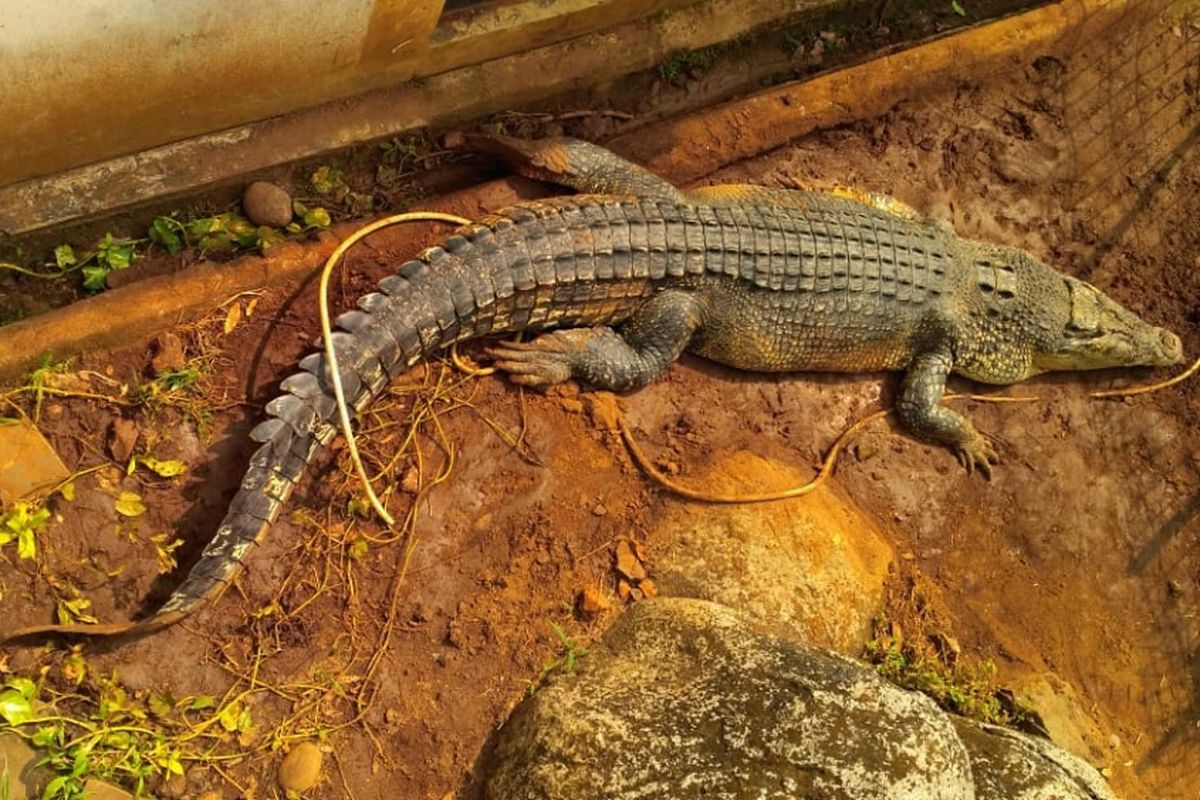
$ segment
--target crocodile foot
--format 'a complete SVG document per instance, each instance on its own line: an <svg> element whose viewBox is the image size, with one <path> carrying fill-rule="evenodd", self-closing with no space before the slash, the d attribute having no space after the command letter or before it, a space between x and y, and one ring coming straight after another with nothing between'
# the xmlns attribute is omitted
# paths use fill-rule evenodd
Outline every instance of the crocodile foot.
<svg viewBox="0 0 1200 800"><path fill-rule="evenodd" d="M563 382L573 377L574 368L596 335L591 329L567 329L544 334L529 342L504 342L487 350L488 354L493 358L495 367L507 373L514 383L532 387L544 387Z"/></svg>
<svg viewBox="0 0 1200 800"><path fill-rule="evenodd" d="M969 439L955 449L956 456L966 469L969 474L977 470L986 479L990 480L992 476L992 465L999 463L999 456L992 444L981 434L975 433L973 437Z"/></svg>

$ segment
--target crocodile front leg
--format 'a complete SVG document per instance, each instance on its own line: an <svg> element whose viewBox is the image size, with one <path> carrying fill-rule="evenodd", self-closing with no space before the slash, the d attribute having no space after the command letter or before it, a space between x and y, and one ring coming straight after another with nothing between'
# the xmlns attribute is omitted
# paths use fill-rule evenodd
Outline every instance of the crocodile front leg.
<svg viewBox="0 0 1200 800"><path fill-rule="evenodd" d="M963 416L939 404L944 392L946 379L953 365L951 355L944 353L928 353L917 356L908 367L896 405L896 412L904 428L918 438L946 446L953 450L969 472L976 469L988 479L991 475L991 465L1000 461L993 447Z"/></svg>
<svg viewBox="0 0 1200 800"><path fill-rule="evenodd" d="M573 378L579 378L602 389L624 391L641 387L656 379L682 352L703 319L702 303L691 293L683 291L665 291L653 296L638 308L618 332L606 327L568 329L547 333L528 343L506 342L491 349L496 367L508 373L515 383L532 386L547 386Z"/></svg>

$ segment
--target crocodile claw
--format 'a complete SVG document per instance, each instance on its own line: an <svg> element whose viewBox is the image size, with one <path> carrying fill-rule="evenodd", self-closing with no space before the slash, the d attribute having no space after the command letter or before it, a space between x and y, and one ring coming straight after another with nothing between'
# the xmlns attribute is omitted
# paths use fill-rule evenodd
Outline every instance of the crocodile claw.
<svg viewBox="0 0 1200 800"><path fill-rule="evenodd" d="M981 435L977 434L973 438L956 449L956 456L970 474L977 470L985 479L990 480L992 476L992 465L999 463L999 456L992 444Z"/></svg>
<svg viewBox="0 0 1200 800"><path fill-rule="evenodd" d="M487 350L488 355L494 360L494 366L507 373L514 383L532 387L544 387L564 382L572 377L574 365L592 337L591 331L584 329L568 329L542 335L530 342L504 342Z"/></svg>

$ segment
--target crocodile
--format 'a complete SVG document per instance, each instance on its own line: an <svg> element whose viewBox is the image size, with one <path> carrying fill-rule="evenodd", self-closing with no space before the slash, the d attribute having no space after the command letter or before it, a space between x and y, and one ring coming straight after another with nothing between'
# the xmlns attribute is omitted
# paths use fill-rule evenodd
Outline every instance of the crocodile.
<svg viewBox="0 0 1200 800"><path fill-rule="evenodd" d="M1178 336L1147 323L1087 283L1060 273L1021 249L959 238L948 227L838 196L749 185L726 185L686 191L596 145L570 139L527 141L495 137L481 143L526 175L556 182L580 193L517 204L467 225L404 264L338 319L333 339L342 384L352 408L361 412L398 374L456 343L481 337L541 331L531 342L499 341L490 349L494 364L518 384L541 387L572 379L623 393L658 378L685 350L735 368L757 371L904 371L894 411L907 433L952 450L966 467L989 477L998 453L967 419L939 403L951 372L987 384L1011 384L1048 371L1176 364L1183 356ZM154 614L140 621L113 625L40 626L17 633L120 634L149 632L173 624L222 594L271 525L315 456L337 433L332 385L322 352L303 358L249 436L259 444L221 525L186 578Z"/></svg>

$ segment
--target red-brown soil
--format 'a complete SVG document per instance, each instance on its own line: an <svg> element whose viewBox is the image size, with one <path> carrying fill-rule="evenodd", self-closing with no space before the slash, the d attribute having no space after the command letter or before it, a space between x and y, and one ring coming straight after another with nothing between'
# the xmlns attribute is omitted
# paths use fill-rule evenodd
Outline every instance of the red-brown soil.
<svg viewBox="0 0 1200 800"><path fill-rule="evenodd" d="M444 436L427 424L420 440L427 476L454 459L448 480L421 495L411 554L402 542L354 542L386 535L376 523L344 513L352 489L343 454L321 459L233 592L184 624L136 642L89 651L94 670L116 670L131 691L167 687L177 696L219 693L257 664L257 679L284 688L251 696L254 720L265 731L293 713L297 735L324 728L332 754L321 795L358 798L475 796L471 773L491 733L561 647L548 621L585 642L606 620L580 621L570 607L589 584L614 592L613 551L620 537L646 540L652 572L655 521L675 499L656 490L634 469L607 423L605 400L576 392L523 393L499 377L467 382L438 404ZM1043 379L1019 388L1047 399L1027 406L968 404L964 411L999 442L1004 462L991 482L965 475L950 455L879 427L865 435L879 444L873 457L845 460L834 480L880 521L900 556L895 597L915 580L966 654L995 659L1004 683L1051 671L1069 684L1108 738L1105 752L1087 754L1127 798L1191 798L1200 764L1199 604L1200 600L1200 383L1122 402L1087 400L1086 391L1160 377L1145 370ZM923 213L951 221L960 234L1024 247L1182 336L1190 358L1200 353L1199 164L1195 156L1200 49L1197 29L1143 7L1103 35L1056 57L1032 55L993 75L963 74L955 90L896 108L884 117L816 135L712 176L708 180L818 186L846 184L895 196ZM186 542L176 555L185 566L198 556L239 480L250 450L245 433L317 332L313 285L265 292L252 315L225 336L220 313L187 334L193 352L212 356L206 393L217 404L206 439L172 408L153 413L80 399L47 400L41 426L69 466L95 464L107 456L107 432L114 415L133 415L155 457L183 459L193 467L179 482L138 474L83 477L75 503L56 503L62 518L42 539L43 568L35 574L27 562L0 563L6 626L49 621L54 603L44 576L70 577L104 622L126 619L159 604L180 576L160 576L149 535L172 530ZM892 398L894 376L743 375L686 356L665 379L620 401L647 448L681 467L681 481L719 454L747 448L788 464L811 465L844 426ZM411 235L383 234L358 249L334 298L344 307L412 252ZM385 460L396 450L412 395L405 384L379 403L361 426L366 450ZM265 751L222 769L232 783L271 797L278 754ZM122 381L145 374L152 351L138 347L75 364ZM142 493L149 512L117 524L112 497L118 487ZM212 769L189 772L189 791L238 792ZM60 655L13 650L11 668L56 662ZM406 382L458 380L439 364ZM518 453L487 422L522 436ZM406 457L386 483L398 484L414 462ZM390 505L402 514L413 502L400 495Z"/></svg>

